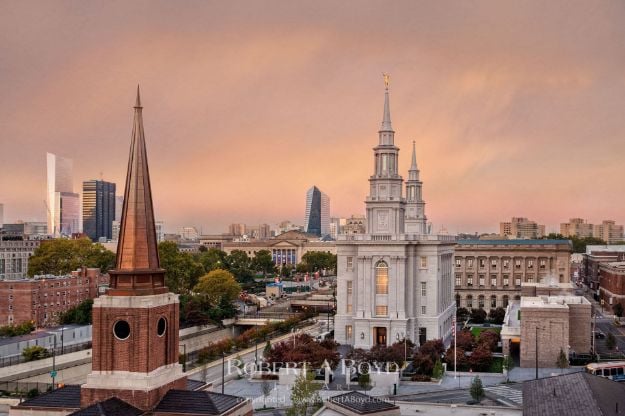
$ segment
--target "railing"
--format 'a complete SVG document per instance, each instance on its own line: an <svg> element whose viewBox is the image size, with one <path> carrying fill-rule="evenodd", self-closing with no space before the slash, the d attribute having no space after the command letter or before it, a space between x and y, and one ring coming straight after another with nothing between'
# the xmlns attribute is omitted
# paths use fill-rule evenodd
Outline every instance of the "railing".
<svg viewBox="0 0 625 416"><path fill-rule="evenodd" d="M427 234L395 234L397 235L389 234L343 234L337 236L337 241L418 241L443 241L447 242L456 241L457 237L453 235Z"/></svg>
<svg viewBox="0 0 625 416"><path fill-rule="evenodd" d="M92 348L92 342L91 341L83 343L68 345L62 347L57 344L57 347L55 351L55 354L57 357L61 355L84 350ZM0 358L0 368L14 365L22 363L27 362L22 355L15 355L17 356L5 357ZM51 357L54 349L55 348L49 348L48 351Z"/></svg>
<svg viewBox="0 0 625 416"><path fill-rule="evenodd" d="M43 393L51 390L53 385L50 383L32 382L3 381L5 382L0 382L0 392L4 392L9 393L16 394L21 397L26 397L29 392L36 390L40 393Z"/></svg>
<svg viewBox="0 0 625 416"><path fill-rule="evenodd" d="M289 318L302 316L302 313L284 312L261 312L257 313L249 313L237 315L238 319L250 318L251 319L283 319L285 320Z"/></svg>

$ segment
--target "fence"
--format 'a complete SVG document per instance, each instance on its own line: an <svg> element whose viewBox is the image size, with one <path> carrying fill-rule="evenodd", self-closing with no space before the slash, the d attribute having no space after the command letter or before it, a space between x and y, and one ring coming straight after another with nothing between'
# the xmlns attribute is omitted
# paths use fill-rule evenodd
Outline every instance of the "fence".
<svg viewBox="0 0 625 416"><path fill-rule="evenodd" d="M51 390L53 385L51 383L31 382L3 381L5 382L0 382L0 396L4 395L15 394L19 396L25 397L30 392L34 392L36 389L39 393L43 393Z"/></svg>
<svg viewBox="0 0 625 416"><path fill-rule="evenodd" d="M57 346L55 353L56 356L92 348L92 342L90 341L88 342L64 346ZM0 358L0 368L14 365L26 362L24 356L20 355L18 356L4 357ZM52 348L48 349L51 357L54 349Z"/></svg>

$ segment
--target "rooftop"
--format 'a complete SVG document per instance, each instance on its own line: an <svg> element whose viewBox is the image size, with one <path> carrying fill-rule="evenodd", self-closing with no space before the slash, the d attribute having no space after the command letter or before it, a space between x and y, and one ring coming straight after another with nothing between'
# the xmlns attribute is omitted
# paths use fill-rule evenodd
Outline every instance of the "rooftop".
<svg viewBox="0 0 625 416"><path fill-rule="evenodd" d="M625 409L625 384L621 384L602 377L596 376L580 372L523 382L523 399L524 407L523 416L549 416L556 415L579 416L604 416L618 414L618 409Z"/></svg>
<svg viewBox="0 0 625 416"><path fill-rule="evenodd" d="M245 402L247 399L235 396L204 391L170 390L167 393L153 411L160 413L186 414L201 415L219 415Z"/></svg>
<svg viewBox="0 0 625 416"><path fill-rule="evenodd" d="M146 413L117 398L113 397L101 402L96 403L90 406L70 414L69 416L138 416Z"/></svg>
<svg viewBox="0 0 625 416"><path fill-rule="evenodd" d="M19 406L21 408L37 407L38 408L52 408L75 409L80 409L80 401L81 389L79 385L67 385L65 386L22 402Z"/></svg>
<svg viewBox="0 0 625 416"><path fill-rule="evenodd" d="M568 304L586 304L590 305L590 303L584 296L545 296L529 297L525 296L521 298L521 308L531 307L546 308L568 308Z"/></svg>

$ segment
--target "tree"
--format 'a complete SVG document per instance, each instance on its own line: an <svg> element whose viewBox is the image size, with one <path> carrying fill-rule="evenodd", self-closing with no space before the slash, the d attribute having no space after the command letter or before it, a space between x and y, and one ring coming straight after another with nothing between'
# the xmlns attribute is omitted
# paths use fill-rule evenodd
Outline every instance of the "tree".
<svg viewBox="0 0 625 416"><path fill-rule="evenodd" d="M491 321L495 324L499 325L503 324L506 312L505 308L499 307L495 308L497 309L491 309L489 313L489 317Z"/></svg>
<svg viewBox="0 0 625 416"><path fill-rule="evenodd" d="M252 269L257 272L262 272L263 276L274 272L275 268L274 262L270 251L266 250L259 250L255 255L252 261Z"/></svg>
<svg viewBox="0 0 625 416"><path fill-rule="evenodd" d="M203 266L205 271L209 272L216 269L224 269L226 266L225 260L228 255L223 251L213 247L204 252L200 253L197 257L197 259Z"/></svg>
<svg viewBox="0 0 625 416"><path fill-rule="evenodd" d="M268 339L267 341L263 351L263 357L267 358L271 352L272 347L270 342Z"/></svg>
<svg viewBox="0 0 625 416"><path fill-rule="evenodd" d="M29 334L36 329L33 321L26 321L18 325L8 325L0 327L0 337L9 337L25 335Z"/></svg>
<svg viewBox="0 0 625 416"><path fill-rule="evenodd" d="M368 372L366 373L359 374L358 379L358 383L359 387L365 391L370 388L371 385L370 376Z"/></svg>
<svg viewBox="0 0 625 416"><path fill-rule="evenodd" d="M606 347L611 350L615 348L616 344L616 340L612 332L609 332L606 339Z"/></svg>
<svg viewBox="0 0 625 416"><path fill-rule="evenodd" d="M613 311L615 316L619 318L621 318L623 315L624 309L621 303L616 303L613 307Z"/></svg>
<svg viewBox="0 0 625 416"><path fill-rule="evenodd" d="M303 269L308 273L319 271L324 269L329 270L336 270L337 256L331 253L320 251L307 251L302 257Z"/></svg>
<svg viewBox="0 0 625 416"><path fill-rule="evenodd" d="M516 363L511 355L505 355L502 364L503 370L504 368L507 372L507 380L505 381L509 382L509 374L511 370L515 368Z"/></svg>
<svg viewBox="0 0 625 416"><path fill-rule="evenodd" d="M22 354L26 362L42 359L50 356L50 354L46 348L40 346L36 346L27 347L22 350Z"/></svg>
<svg viewBox="0 0 625 416"><path fill-rule="evenodd" d="M439 360L441 359L437 360L434 366L433 371L432 377L436 379L441 379L444 373L443 367L441 361Z"/></svg>
<svg viewBox="0 0 625 416"><path fill-rule="evenodd" d="M267 362L272 363L286 363L284 362L306 363L314 368L320 368L327 362L334 369L339 362L340 356L337 350L338 344L332 340L328 340L321 342L317 342L308 334L302 333L274 345L265 357Z"/></svg>
<svg viewBox="0 0 625 416"><path fill-rule="evenodd" d="M479 403L480 402L481 402L485 395L485 393L481 379L477 376L472 380L470 388L470 393L472 398Z"/></svg>
<svg viewBox="0 0 625 416"><path fill-rule="evenodd" d="M56 239L43 242L29 259L28 264L28 276L32 276L45 274L64 275L81 267L98 268L105 273L114 266L115 260L115 254L108 250L98 243L94 244L87 238L83 238L74 240L66 239Z"/></svg>
<svg viewBox="0 0 625 416"><path fill-rule="evenodd" d="M472 322L479 324L484 323L486 319L487 314L485 310L481 309L472 309L470 318Z"/></svg>
<svg viewBox="0 0 625 416"><path fill-rule="evenodd" d="M486 371L489 369L492 362L492 353L490 349L485 345L481 344L473 350L472 354L469 358L469 363L472 369L479 372Z"/></svg>
<svg viewBox="0 0 625 416"><path fill-rule="evenodd" d="M225 270L218 269L210 272L206 275L201 277L199 281L193 290L200 295L205 297L212 306L216 306L224 302L232 303L236 299L237 299L241 291L241 287L232 274Z"/></svg>
<svg viewBox="0 0 625 416"><path fill-rule="evenodd" d="M64 325L69 324L88 325L92 323L92 313L93 299L86 299L76 306L67 310L60 315L59 322Z"/></svg>
<svg viewBox="0 0 625 416"><path fill-rule="evenodd" d="M251 261L249 257L245 251L239 250L233 250L226 258L225 260L227 268L235 277L238 282L243 283L248 282L253 280L253 274L251 270Z"/></svg>
<svg viewBox="0 0 625 416"><path fill-rule="evenodd" d="M458 347L457 349L450 347L447 351L445 355L445 361L450 369L457 370L454 367L454 357L458 368L465 368L468 362L465 352L462 348ZM456 357L453 356L456 355Z"/></svg>
<svg viewBox="0 0 625 416"><path fill-rule="evenodd" d="M413 358L413 365L418 373L430 376L432 375L436 361L440 359L443 353L445 352L444 345L441 339L437 339L435 340L430 340L421 345L421 346Z"/></svg>
<svg viewBox="0 0 625 416"><path fill-rule="evenodd" d="M466 321L470 314L469 310L463 307L461 307L457 309L456 314L458 321Z"/></svg>
<svg viewBox="0 0 625 416"><path fill-rule="evenodd" d="M321 403L321 399L318 392L320 386L314 382L314 373L306 373L303 371L296 377L294 385L292 387L291 398L292 406L287 412L287 416L308 416L309 409L313 408Z"/></svg>
<svg viewBox="0 0 625 416"><path fill-rule="evenodd" d="M556 363L557 368L560 368L562 372L564 368L568 368L569 366L568 358L567 358L565 353L564 352L561 347Z"/></svg>
<svg viewBox="0 0 625 416"><path fill-rule="evenodd" d="M456 346L465 350L465 351L469 351L473 349L475 342L472 333L467 329L456 332Z"/></svg>
<svg viewBox="0 0 625 416"><path fill-rule="evenodd" d="M265 410L266 406L266 399L269 395L270 394L272 389L271 385L267 380L263 380L261 384L261 389L263 396L263 407Z"/></svg>
<svg viewBox="0 0 625 416"><path fill-rule="evenodd" d="M180 252L176 243L169 241L160 242L158 247L159 253L160 265L165 271L165 282L170 291L181 294L188 293L197 283L200 276L204 275L205 271L203 266L200 262L195 260L189 253Z"/></svg>
<svg viewBox="0 0 625 416"><path fill-rule="evenodd" d="M477 343L479 345L485 345L489 350L494 351L497 347L498 343L500 339L500 335L495 331L491 330L481 331Z"/></svg>

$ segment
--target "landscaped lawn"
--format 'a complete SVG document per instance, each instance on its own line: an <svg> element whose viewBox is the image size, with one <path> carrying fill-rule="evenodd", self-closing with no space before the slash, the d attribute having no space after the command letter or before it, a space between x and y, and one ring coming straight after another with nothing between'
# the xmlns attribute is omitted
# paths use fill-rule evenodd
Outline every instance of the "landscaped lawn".
<svg viewBox="0 0 625 416"><path fill-rule="evenodd" d="M501 332L501 328L497 327L472 327L471 330L471 334L477 339L482 331L491 331L495 332L499 334Z"/></svg>

